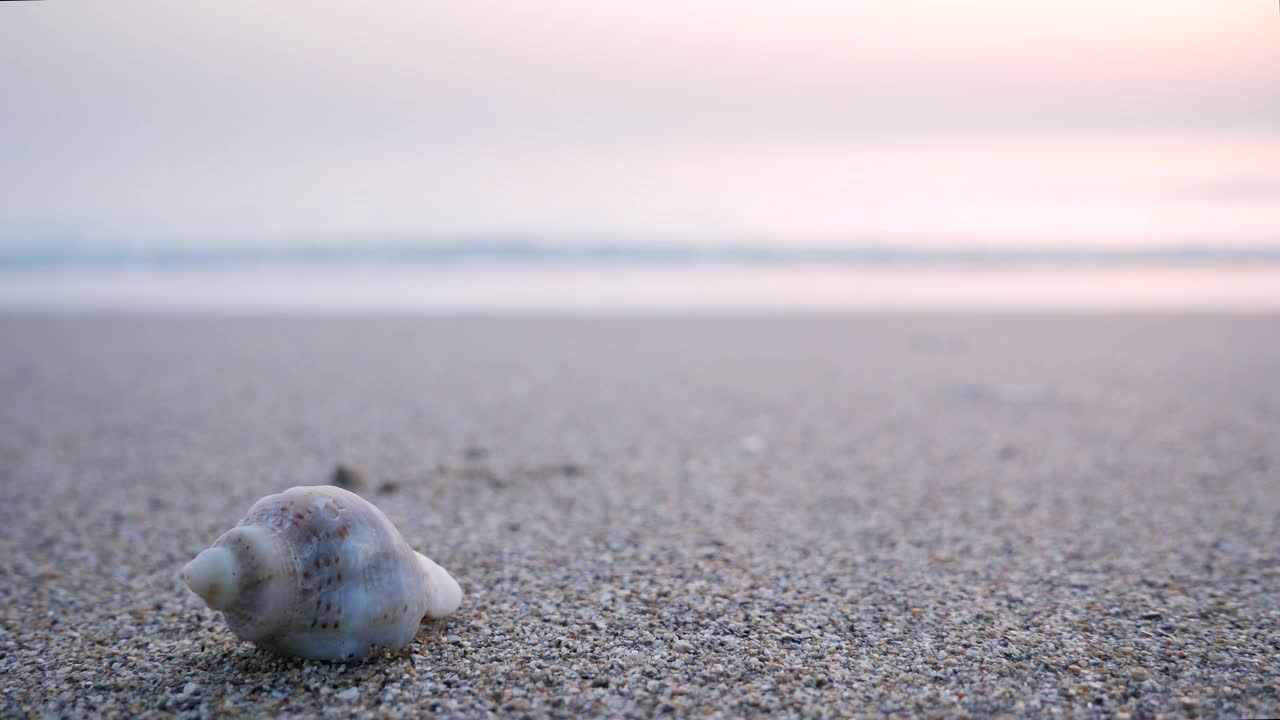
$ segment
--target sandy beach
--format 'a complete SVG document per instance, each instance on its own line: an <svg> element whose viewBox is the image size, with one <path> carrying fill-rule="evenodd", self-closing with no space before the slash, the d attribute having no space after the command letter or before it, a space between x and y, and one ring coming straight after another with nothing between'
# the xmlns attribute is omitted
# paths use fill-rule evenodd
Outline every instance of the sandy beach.
<svg viewBox="0 0 1280 720"><path fill-rule="evenodd" d="M805 316L673 318L40 317L0 316L0 708L3 717L342 717L658 715L1259 717L1280 715L1280 317ZM401 655L346 666L279 658L236 640L220 617L184 587L178 571L266 493L326 481L339 461L362 468L369 482L360 492L388 513L411 544L449 568L467 593L459 613L427 624Z"/></svg>

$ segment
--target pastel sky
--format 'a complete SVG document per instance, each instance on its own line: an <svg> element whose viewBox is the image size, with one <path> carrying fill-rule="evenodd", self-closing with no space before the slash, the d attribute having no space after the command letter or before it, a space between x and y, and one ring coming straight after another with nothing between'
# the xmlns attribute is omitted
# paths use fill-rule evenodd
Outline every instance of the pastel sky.
<svg viewBox="0 0 1280 720"><path fill-rule="evenodd" d="M475 2L281 0L49 2L0 4L0 242L45 237L173 241L444 233L715 237L731 235L929 242L1169 242L1211 238L1257 242L1280 237L1280 11L1262 0L710 0Z"/></svg>

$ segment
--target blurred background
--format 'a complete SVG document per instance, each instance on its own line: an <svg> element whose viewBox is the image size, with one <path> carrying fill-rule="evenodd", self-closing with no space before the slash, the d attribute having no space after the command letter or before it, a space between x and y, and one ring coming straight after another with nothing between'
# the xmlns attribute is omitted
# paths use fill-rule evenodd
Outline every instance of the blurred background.
<svg viewBox="0 0 1280 720"><path fill-rule="evenodd" d="M311 0L194 4L136 0L91 4L53 1L0 4L0 306L11 308L186 310L419 310L1164 309L1277 309L1280 305L1280 21L1276 4L1250 0L1017 0L601 2L383 2L374 6Z"/></svg>

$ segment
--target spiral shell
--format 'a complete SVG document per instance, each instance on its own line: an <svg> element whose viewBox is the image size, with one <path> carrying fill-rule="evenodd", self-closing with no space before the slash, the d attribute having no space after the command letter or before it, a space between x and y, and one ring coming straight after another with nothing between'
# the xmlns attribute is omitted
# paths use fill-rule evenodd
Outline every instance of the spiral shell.
<svg viewBox="0 0 1280 720"><path fill-rule="evenodd" d="M456 611L463 594L457 582L441 566L409 547L384 513L354 493L332 486L303 486L260 499L238 524L183 568L183 581L213 609L220 611L235 635L279 654L334 661L359 660L378 650L403 648L415 637L422 617L442 618Z"/></svg>

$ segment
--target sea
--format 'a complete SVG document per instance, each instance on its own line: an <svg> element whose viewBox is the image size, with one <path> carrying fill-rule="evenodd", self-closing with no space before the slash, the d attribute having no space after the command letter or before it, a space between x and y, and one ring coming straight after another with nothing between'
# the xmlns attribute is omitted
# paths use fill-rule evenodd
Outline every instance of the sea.
<svg viewBox="0 0 1280 720"><path fill-rule="evenodd" d="M556 243L543 240L372 242L180 246L31 245L0 250L0 309L7 311L304 313L385 312L478 313L635 313L908 311L913 312L1271 312L1280 311L1280 247L1185 247L1120 250L950 248L927 250L875 247L721 245Z"/></svg>
<svg viewBox="0 0 1280 720"><path fill-rule="evenodd" d="M495 149L488 157L433 155L429 161L356 156L338 172L279 175L239 168L225 184L149 183L115 196L72 182L55 195L21 196L0 207L0 309L83 312L554 312L1063 311L1272 312L1280 310L1280 135L1271 132L1078 138L1018 138L842 143L689 145L567 151L553 147Z"/></svg>

